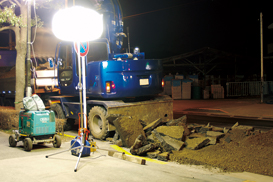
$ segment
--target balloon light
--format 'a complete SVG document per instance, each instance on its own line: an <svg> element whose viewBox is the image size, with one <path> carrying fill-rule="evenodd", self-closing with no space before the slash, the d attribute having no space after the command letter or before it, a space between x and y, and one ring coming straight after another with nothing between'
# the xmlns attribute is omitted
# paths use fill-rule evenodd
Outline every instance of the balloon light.
<svg viewBox="0 0 273 182"><path fill-rule="evenodd" d="M82 42L87 41L91 41L97 39L102 35L103 29L103 15L102 15L97 12L93 10L78 6L73 6L73 7L60 10L54 15L52 23L52 30L55 36L60 39L66 41Z"/></svg>

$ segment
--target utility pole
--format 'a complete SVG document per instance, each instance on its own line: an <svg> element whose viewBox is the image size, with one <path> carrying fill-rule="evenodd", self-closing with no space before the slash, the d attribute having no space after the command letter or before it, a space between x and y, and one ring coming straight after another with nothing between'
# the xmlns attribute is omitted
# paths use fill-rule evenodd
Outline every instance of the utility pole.
<svg viewBox="0 0 273 182"><path fill-rule="evenodd" d="M261 103L263 103L263 91L264 83L264 79L263 74L264 76L263 69L263 20L262 18L263 16L261 11L260 16L260 42L261 46L260 44L261 50L261 90L260 88L261 92Z"/></svg>
<svg viewBox="0 0 273 182"><path fill-rule="evenodd" d="M26 71L27 75L26 84L26 97L30 97L32 94L31 85L30 81L31 83L31 74L30 70L31 54L30 56L31 52L30 50L31 48L31 2L30 0L26 2L28 3L27 10L27 62Z"/></svg>

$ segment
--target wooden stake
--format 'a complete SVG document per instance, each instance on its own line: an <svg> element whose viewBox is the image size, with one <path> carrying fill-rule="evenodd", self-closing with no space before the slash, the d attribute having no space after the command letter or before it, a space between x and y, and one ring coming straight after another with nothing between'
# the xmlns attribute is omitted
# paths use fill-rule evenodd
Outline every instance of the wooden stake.
<svg viewBox="0 0 273 182"><path fill-rule="evenodd" d="M111 151L108 151L108 155L112 157L114 157L120 159L129 161L135 163L139 164L144 165L146 164L146 160L135 156L127 155L123 153Z"/></svg>

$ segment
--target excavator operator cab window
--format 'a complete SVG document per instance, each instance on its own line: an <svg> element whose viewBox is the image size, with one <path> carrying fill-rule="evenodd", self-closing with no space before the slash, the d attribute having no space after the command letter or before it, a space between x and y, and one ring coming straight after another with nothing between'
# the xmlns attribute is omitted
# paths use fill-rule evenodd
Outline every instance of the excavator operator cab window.
<svg viewBox="0 0 273 182"><path fill-rule="evenodd" d="M59 58L61 61L61 65L60 63L58 68L59 74L58 72L59 76L60 84L62 86L70 86L68 85L72 84L73 78L72 61L72 52L71 54L72 46L70 45L61 45L60 49L59 50Z"/></svg>
<svg viewBox="0 0 273 182"><path fill-rule="evenodd" d="M103 42L91 42L93 43L89 43L89 51L87 55L87 61L88 63L94 61L101 61L108 60L108 53L107 44Z"/></svg>
<svg viewBox="0 0 273 182"><path fill-rule="evenodd" d="M97 61L101 61L108 60L108 53L107 44L102 42L94 42L90 43L89 41L89 51L87 55L87 64L91 62ZM78 56L79 55L75 54L76 58L76 69L77 75L79 75L78 64ZM87 71L86 73L85 77L87 75Z"/></svg>

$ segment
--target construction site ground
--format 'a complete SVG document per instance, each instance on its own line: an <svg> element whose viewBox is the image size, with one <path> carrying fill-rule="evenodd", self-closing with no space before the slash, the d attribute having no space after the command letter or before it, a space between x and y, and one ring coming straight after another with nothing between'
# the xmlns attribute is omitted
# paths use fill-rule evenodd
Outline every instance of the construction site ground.
<svg viewBox="0 0 273 182"><path fill-rule="evenodd" d="M260 175L246 172L240 173L231 173L223 172L216 168L206 168L205 166L187 165L179 164L175 162L162 162L155 160L147 160L146 165L142 165L131 162L108 156L106 151L102 150L98 150L87 157L82 157L79 163L77 172L74 171L78 157L71 155L70 151L66 151L70 146L70 141L63 142L61 148L53 148L52 144L39 145L35 145L31 152L24 152L22 143L18 143L17 147L13 148L8 146L8 134L0 130L0 145L1 149L0 154L0 168L1 172L0 179L1 181L10 182L18 181L25 182L40 182L63 181L67 182L82 181L86 180L107 182L118 181L125 182L129 181L170 182L204 182L208 181L213 182L251 182L256 181L271 182L273 178L268 176ZM95 140L98 146L104 149L113 150L112 145L106 141ZM65 151L65 152L47 158L44 156L60 152ZM68 132L68 134L77 135L76 132Z"/></svg>
<svg viewBox="0 0 273 182"><path fill-rule="evenodd" d="M102 171L106 170L102 181L112 181L110 177L105 177L111 175L122 181L126 181L131 177L130 173L140 176L135 179L131 179L131 181L229 181L272 181L273 171L273 130L269 129L265 131L254 132L250 135L246 135L244 131L238 130L231 130L215 145L210 145L197 150L184 149L180 151L174 152L170 156L170 161L165 165L152 162L147 162L148 166L142 166L125 161L121 161L121 163L130 166L120 166L120 161L109 157L95 158L101 155L97 154L93 158L87 159L90 157L84 158L80 167L80 171L86 172L94 175L93 177L99 180L98 171ZM270 125L273 121L273 105L268 97L262 104L259 97L256 98L248 98L205 100L174 100L173 106L174 115L179 114L226 118L240 118L261 121L266 121ZM8 135L1 132L2 137L1 141L2 148L6 148L17 152L24 157L27 157L22 160L14 156L10 157L5 157L12 155L12 152L3 153L0 161L2 170L4 175L11 175L13 171L23 175L26 168L21 168L18 166L45 164L41 169L51 171L52 166L66 179L73 170L74 164L76 161L75 157L68 153L55 156L50 159L44 159L44 149L50 153L63 149L69 148L69 142L65 142L60 149L49 148L35 149L33 152L29 153L24 152L22 147L16 148L12 148L8 147ZM104 141L98 141L100 145L111 148L111 143ZM51 176L47 181L61 178L56 176L58 172L53 172ZM125 172L128 176L124 177L122 172L126 167L134 168ZM76 136L77 132L67 132L68 135ZM111 167L118 169L115 173L111 171ZM12 176L10 181L14 181L17 176ZM151 176L153 170L159 172ZM229 136L232 142L226 142ZM34 158L30 153L36 153ZM14 169L13 164L19 167ZM29 159L32 163L26 163ZM29 170L34 167L28 166ZM161 169L161 165L166 166ZM145 172L142 174L138 170ZM72 178L77 178L74 174ZM219 175L224 178L219 179ZM222 176L230 175L226 178ZM114 160L114 163L108 162ZM101 166L104 163L106 167ZM123 148L128 151L130 149ZM2 175L0 179L4 179ZM100 166L97 169L96 165ZM156 168L149 168L152 166ZM213 178L206 178L209 176Z"/></svg>

